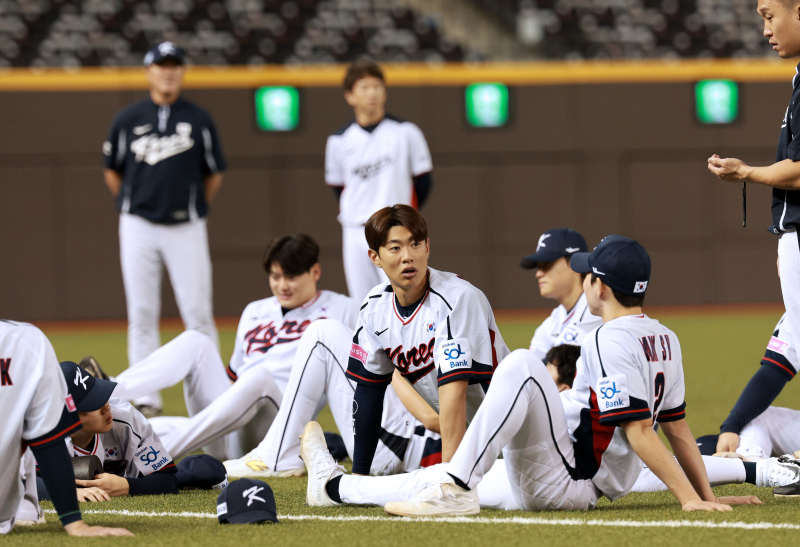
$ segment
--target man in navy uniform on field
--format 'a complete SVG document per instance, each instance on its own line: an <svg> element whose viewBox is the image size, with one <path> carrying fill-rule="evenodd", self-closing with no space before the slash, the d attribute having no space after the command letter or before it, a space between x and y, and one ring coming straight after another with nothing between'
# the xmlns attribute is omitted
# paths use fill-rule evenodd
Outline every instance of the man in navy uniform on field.
<svg viewBox="0 0 800 547"><path fill-rule="evenodd" d="M128 365L134 366L160 346L159 326L162 268L166 266L185 328L202 332L218 342L212 307L212 275L206 224L208 205L219 190L226 165L215 126L208 113L181 97L182 82L185 71L183 51L170 42L164 42L149 50L143 60L150 89L148 98L120 110L113 120L107 141L103 144L105 182L116 199L116 205L121 214L119 226L121 261L128 316ZM163 406L160 395L155 393L134 401L138 409L147 416L157 415Z"/></svg>

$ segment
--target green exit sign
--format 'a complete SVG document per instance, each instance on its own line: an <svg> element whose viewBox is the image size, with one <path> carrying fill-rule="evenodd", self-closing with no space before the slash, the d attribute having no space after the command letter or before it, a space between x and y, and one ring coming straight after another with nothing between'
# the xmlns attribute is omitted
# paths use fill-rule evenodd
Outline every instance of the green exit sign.
<svg viewBox="0 0 800 547"><path fill-rule="evenodd" d="M699 121L705 124L729 124L736 120L739 111L738 96L738 86L736 82L728 80L705 80L697 83L695 87L696 105L696 111Z"/></svg>
<svg viewBox="0 0 800 547"><path fill-rule="evenodd" d="M468 123L474 127L499 127L504 125L508 122L509 100L508 87L500 83L477 83L467 86L465 93L466 103L466 115Z"/></svg>
<svg viewBox="0 0 800 547"><path fill-rule="evenodd" d="M263 131L290 131L295 129L299 122L299 94L297 88L286 86L263 87L256 90L255 95L257 124Z"/></svg>

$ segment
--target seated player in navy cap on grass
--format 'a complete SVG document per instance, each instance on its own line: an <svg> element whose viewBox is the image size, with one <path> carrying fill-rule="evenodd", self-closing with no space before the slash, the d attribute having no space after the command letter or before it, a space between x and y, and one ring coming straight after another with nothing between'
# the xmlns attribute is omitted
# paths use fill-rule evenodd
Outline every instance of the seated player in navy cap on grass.
<svg viewBox="0 0 800 547"><path fill-rule="evenodd" d="M68 390L74 401L83 427L65 440L72 457L94 455L100 459L106 472L95 476L94 480L76 480L78 501L93 502L109 501L111 497L131 495L160 494L178 494L178 484L175 465L145 417L125 400L111 398L116 382L93 377L73 362L61 362L61 368L66 380ZM40 499L49 499L42 480L38 482Z"/></svg>

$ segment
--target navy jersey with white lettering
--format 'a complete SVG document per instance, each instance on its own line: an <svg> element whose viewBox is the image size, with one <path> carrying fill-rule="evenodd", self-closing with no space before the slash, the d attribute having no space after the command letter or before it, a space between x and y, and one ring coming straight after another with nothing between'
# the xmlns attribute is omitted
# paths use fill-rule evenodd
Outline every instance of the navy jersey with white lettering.
<svg viewBox="0 0 800 547"><path fill-rule="evenodd" d="M497 364L510 353L497 327L490 304L481 291L457 275L428 268L429 286L423 298L409 317L401 317L391 284L382 284L371 290L360 310L346 375L353 381L366 385L390 384L395 367L409 381L428 404L437 411L439 407L438 386L457 380L467 380L467 416L470 420L484 398L485 390Z"/></svg>
<svg viewBox="0 0 800 547"><path fill-rule="evenodd" d="M657 321L644 315L625 316L609 321L588 334L584 339L573 388L561 394L571 438L574 442L576 466L581 476L591 479L607 498L614 500L627 494L633 486L642 468L642 463L631 446L623 429L619 426L626 422L652 418L654 422L671 422L685 418L685 390L681 351L677 336Z"/></svg>
<svg viewBox="0 0 800 547"><path fill-rule="evenodd" d="M167 224L174 224L203 217L208 213L204 192L204 178L211 174L224 171L226 166L216 129L209 114L194 104L181 98L171 105L157 105L149 98L124 108L116 115L103 148L105 168L122 173L122 187L117 197L117 207L121 212L136 214L152 222Z"/></svg>
<svg viewBox="0 0 800 547"><path fill-rule="evenodd" d="M776 163L785 160L800 161L800 63L796 69L797 74L792 79L793 91L792 96L781 126L780 136L776 156ZM800 190L786 190L774 188L772 200L772 216L773 222L769 230L775 234L779 234L800 227Z"/></svg>

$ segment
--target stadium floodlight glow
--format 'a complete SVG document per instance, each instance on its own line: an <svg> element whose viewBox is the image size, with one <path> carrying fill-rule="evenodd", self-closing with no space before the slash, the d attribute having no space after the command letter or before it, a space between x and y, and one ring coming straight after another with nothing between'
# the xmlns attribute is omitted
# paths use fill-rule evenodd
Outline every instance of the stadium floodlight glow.
<svg viewBox="0 0 800 547"><path fill-rule="evenodd" d="M705 124L729 124L736 120L739 108L738 99L738 84L730 80L705 80L697 83L695 87L696 105L696 110L699 121Z"/></svg>
<svg viewBox="0 0 800 547"><path fill-rule="evenodd" d="M261 87L255 91L257 125L264 131L290 131L295 129L299 122L299 94L297 88L286 86L278 86L274 87Z"/></svg>
<svg viewBox="0 0 800 547"><path fill-rule="evenodd" d="M465 95L466 101L466 115L468 123L474 127L499 127L504 125L508 122L509 96L507 86L501 83L475 83L466 87Z"/></svg>

